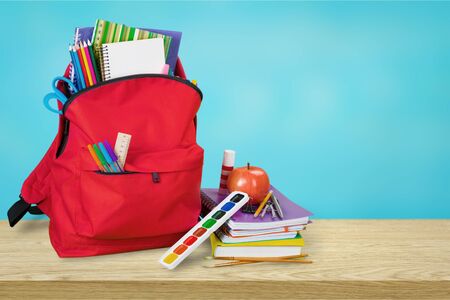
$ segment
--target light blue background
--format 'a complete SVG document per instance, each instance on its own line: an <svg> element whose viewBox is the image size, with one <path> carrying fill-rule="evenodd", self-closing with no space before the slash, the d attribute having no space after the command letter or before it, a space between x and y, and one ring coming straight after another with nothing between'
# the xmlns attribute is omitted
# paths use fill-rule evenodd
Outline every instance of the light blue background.
<svg viewBox="0 0 450 300"><path fill-rule="evenodd" d="M223 149L229 148L237 150L237 165L243 165L248 161L267 170L273 183L290 197L322 218L450 218L450 3L325 3L294 3L205 3L93 3L88 2L40 3L0 3L0 23L2 34L0 51L1 147L1 195L0 218L6 218L6 210L17 198L22 182L39 161L56 134L57 117L44 109L41 103L43 95L50 91L50 82L53 77L62 73L69 59L67 48L76 26L93 26L97 17L136 26L184 31L180 54L189 77L197 80L204 93L204 101L199 114L199 143L206 149L203 187L214 187L218 185Z"/></svg>

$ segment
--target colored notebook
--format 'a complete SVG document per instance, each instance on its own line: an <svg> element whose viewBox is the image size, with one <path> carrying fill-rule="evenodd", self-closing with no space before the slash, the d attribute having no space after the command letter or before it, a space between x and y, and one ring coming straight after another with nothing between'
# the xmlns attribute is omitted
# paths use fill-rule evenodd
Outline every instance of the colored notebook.
<svg viewBox="0 0 450 300"><path fill-rule="evenodd" d="M164 44L165 58L167 58L171 43L172 38L170 36L148 31L133 27L129 27L125 25L103 20L99 19L96 22L92 39L93 39L94 50L97 60L100 56L101 52L101 46L106 43L113 43L127 41L148 39L159 38L163 38Z"/></svg>
<svg viewBox="0 0 450 300"><path fill-rule="evenodd" d="M158 29L140 28L140 29L160 34L171 37L171 41L167 57L166 58L166 63L170 65L170 69L174 72L176 64L178 58L178 54L180 46L182 36L182 32ZM92 40L94 32L94 27L79 27L75 29L75 43L82 41Z"/></svg>
<svg viewBox="0 0 450 300"><path fill-rule="evenodd" d="M291 232L287 232L273 233L261 235L236 236L232 236L230 233L223 229L219 229L216 233L222 242L227 243L239 243L250 242L261 241L274 240L291 239L296 237L298 233L295 231Z"/></svg>
<svg viewBox="0 0 450 300"><path fill-rule="evenodd" d="M92 41L94 27L76 27L75 29L74 40L74 44L76 44L80 42L83 42Z"/></svg>
<svg viewBox="0 0 450 300"><path fill-rule="evenodd" d="M212 250L212 256L217 257L282 257L287 256L300 255L304 244L303 238L299 235L297 238L281 240L261 241L235 244L222 242L215 234L211 234L210 239Z"/></svg>
<svg viewBox="0 0 450 300"><path fill-rule="evenodd" d="M139 40L134 41L102 44L102 57L103 61L102 66L102 72L104 80L108 80L120 77L132 75L152 73L161 73L161 72L165 64L164 43L162 38L155 38L151 39Z"/></svg>
<svg viewBox="0 0 450 300"><path fill-rule="evenodd" d="M254 219L253 214L244 213L239 211L227 222L227 226L234 230L247 229L261 229L307 224L312 213L298 205L290 200L275 188L271 186L274 194L279 201L284 214L284 219L272 219L271 215L267 214L262 218L258 217ZM228 195L219 194L218 189L212 188L201 189L201 194L203 210L202 214L207 211L210 210L223 200Z"/></svg>

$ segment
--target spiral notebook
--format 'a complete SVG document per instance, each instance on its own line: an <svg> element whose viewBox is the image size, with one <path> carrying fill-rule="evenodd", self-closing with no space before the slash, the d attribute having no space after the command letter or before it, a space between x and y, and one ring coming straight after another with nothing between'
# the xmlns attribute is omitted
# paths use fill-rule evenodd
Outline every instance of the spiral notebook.
<svg viewBox="0 0 450 300"><path fill-rule="evenodd" d="M158 38L162 38L164 41L165 57L167 58L169 54L169 50L171 46L172 37L168 35L149 31L133 27L125 26L127 25L112 22L100 19L97 19L95 27L93 31L92 42L94 46L94 53L97 59L99 59L101 47L104 43L111 43L127 41L147 39Z"/></svg>
<svg viewBox="0 0 450 300"><path fill-rule="evenodd" d="M124 76L153 73L161 73L165 64L165 57L164 42L162 38L154 38L152 39L147 39L123 42L109 43L102 45L102 75L104 80L108 80Z"/></svg>

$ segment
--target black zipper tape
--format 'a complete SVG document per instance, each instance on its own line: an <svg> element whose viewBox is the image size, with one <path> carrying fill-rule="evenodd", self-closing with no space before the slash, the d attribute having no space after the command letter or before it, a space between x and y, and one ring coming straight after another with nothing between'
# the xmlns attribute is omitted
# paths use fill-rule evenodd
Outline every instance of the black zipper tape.
<svg viewBox="0 0 450 300"><path fill-rule="evenodd" d="M105 172L98 170L94 172L99 175L112 176L122 175L139 174L145 174L147 173L134 172L130 171L118 172ZM152 179L153 183L159 183L160 181L160 177L158 172L151 172Z"/></svg>
<svg viewBox="0 0 450 300"><path fill-rule="evenodd" d="M140 74L134 75L126 76L105 81L101 82L97 84L80 91L80 92L74 94L64 103L62 111L64 115L67 109L74 100L79 96L87 92L100 87L117 82L124 81L132 79L145 78L164 78L177 81L188 86L192 88L199 94L201 99L204 97L200 89L196 85L192 83L188 80L178 77L169 75L159 74Z"/></svg>
<svg viewBox="0 0 450 300"><path fill-rule="evenodd" d="M123 172L105 172L98 170L94 172L101 175L111 176L122 175L137 174L141 174L138 172L125 171Z"/></svg>

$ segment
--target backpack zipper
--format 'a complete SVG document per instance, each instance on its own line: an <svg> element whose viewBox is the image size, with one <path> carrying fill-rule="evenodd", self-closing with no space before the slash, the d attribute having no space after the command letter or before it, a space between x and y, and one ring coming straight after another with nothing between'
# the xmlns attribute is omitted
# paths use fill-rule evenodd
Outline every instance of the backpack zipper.
<svg viewBox="0 0 450 300"><path fill-rule="evenodd" d="M159 173L157 172L152 172L152 179L153 183L159 183L160 181Z"/></svg>
<svg viewBox="0 0 450 300"><path fill-rule="evenodd" d="M108 176L126 175L131 174L141 174L138 172L131 171L117 172L110 172L112 173L107 172L103 172L99 170L98 169L95 173ZM160 181L160 179L159 172L151 172L152 178L153 183L159 183Z"/></svg>
<svg viewBox="0 0 450 300"><path fill-rule="evenodd" d="M72 102L79 96L87 92L102 86L117 82L124 81L132 79L145 78L165 78L171 80L177 81L188 86L192 88L199 94L201 99L204 97L200 89L196 85L192 83L188 80L178 77L169 75L159 74L139 74L137 75L133 75L121 77L101 82L97 84L80 91L80 92L76 93L69 97L69 99L64 103L62 111L64 115L65 113Z"/></svg>
<svg viewBox="0 0 450 300"><path fill-rule="evenodd" d="M203 96L202 92L196 85L192 83L188 80L178 77L169 75L159 74L139 74L137 75L132 75L113 79L99 83L93 86L87 88L79 92L74 94L64 103L62 111L63 111L63 116L71 103L79 96L86 92L97 88L106 85L116 82L139 78L166 78L170 80L174 80L186 85L194 89L200 96L202 101ZM64 123L63 135L59 146L56 153L56 159L63 153L67 143L69 131L70 122L67 118ZM157 181L159 183L159 176Z"/></svg>

